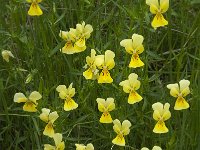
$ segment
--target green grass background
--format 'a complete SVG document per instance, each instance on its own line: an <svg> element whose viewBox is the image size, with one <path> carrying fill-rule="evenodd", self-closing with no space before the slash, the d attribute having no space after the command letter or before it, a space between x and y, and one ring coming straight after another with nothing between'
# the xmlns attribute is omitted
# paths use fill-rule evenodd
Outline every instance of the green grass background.
<svg viewBox="0 0 200 150"><path fill-rule="evenodd" d="M43 149L43 144L54 144L52 139L42 135L45 124L38 117L39 113L27 113L22 110L22 104L13 103L13 97L16 92L22 92L28 94L35 90L39 91L43 97L39 102L38 110L41 112L41 108L45 107L58 112L59 116L55 123L55 131L63 134L64 141L67 149L75 149L75 143L85 143L93 142L95 149L108 150L112 148L114 150L129 150L140 149L144 146L151 148L155 145L159 145L165 150L200 150L200 57L200 0L170 0L170 7L165 16L169 22L168 26L154 30L150 24L153 17L150 13L149 8L143 0L44 0L41 4L44 14L39 17L31 17L26 14L30 5L23 0L1 0L0 9L0 50L4 49L11 50L15 57L8 64L0 58L0 149L5 150L16 150ZM116 65L111 74L114 80L113 84L99 84L95 81L87 80L82 76L83 68L85 64L85 57L89 55L92 48L96 49L98 54L102 54L108 49L114 51L116 55L115 59ZM111 114L114 120L116 118L122 121L126 119L130 120L132 124L130 135L126 136L126 147L113 146L111 141L116 135L112 128L113 124L100 124L98 120L101 114L97 108L96 97L104 98L111 97L115 98L116 108ZM92 25L94 29L91 37L87 42L87 50L81 53L70 55L66 55L59 52L60 47L64 44L62 39L58 35L60 30L68 30L83 21ZM143 68L132 69L127 67L131 56L125 52L124 48L119 45L120 41L126 38L130 38L134 32L144 36L144 43L145 51L140 55L145 64ZM182 111L174 111L173 107L176 99L169 95L169 91L166 87L167 84L177 82L183 78L190 80L191 93L187 98L190 104L190 109ZM173 116L165 123L169 129L168 133L159 135L152 132L155 122L152 117L153 112L151 106L158 101L163 103L168 102L171 104L170 110ZM138 104L130 105L127 102L127 96L119 85L120 81L127 79L128 75L133 72L137 73L141 82L141 87L138 92L143 96L144 100ZM59 99L58 94L55 89L58 85L63 84L68 86L72 81L77 93L74 98L79 105L78 109L68 112L63 111L63 101ZM28 74L32 74L32 79L30 83L25 83Z"/></svg>

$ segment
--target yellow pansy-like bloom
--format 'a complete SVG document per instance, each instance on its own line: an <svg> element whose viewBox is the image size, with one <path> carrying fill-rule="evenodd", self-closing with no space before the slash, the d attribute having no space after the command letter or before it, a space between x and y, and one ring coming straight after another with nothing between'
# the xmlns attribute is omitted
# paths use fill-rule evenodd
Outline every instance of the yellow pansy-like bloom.
<svg viewBox="0 0 200 150"><path fill-rule="evenodd" d="M16 93L14 96L14 102L21 103L21 102L25 102L24 107L23 105L23 110L29 112L36 112L37 110L36 108L38 104L37 101L38 100L42 98L41 94L39 92L36 91L32 92L28 98L26 98L26 96L22 93Z"/></svg>
<svg viewBox="0 0 200 150"><path fill-rule="evenodd" d="M117 119L116 118L113 122L114 126L113 127L114 130L117 134L116 138L112 140L112 143L120 146L125 146L125 140L124 136L129 134L130 133L130 129L128 129L132 126L131 125L130 121L126 120L123 121L121 125L121 122Z"/></svg>
<svg viewBox="0 0 200 150"><path fill-rule="evenodd" d="M39 3L43 0L26 0L27 2L32 3L28 11L28 15L33 16L39 16L43 14L43 13L39 5L37 4Z"/></svg>
<svg viewBox="0 0 200 150"><path fill-rule="evenodd" d="M69 33L67 30L67 32L65 31L60 31L59 36L66 41L66 43L62 49L60 51L63 53L68 54L72 54L84 51L86 48L86 46L80 47L75 44L75 43L77 39L77 33L76 29L70 28L70 29Z"/></svg>
<svg viewBox="0 0 200 150"><path fill-rule="evenodd" d="M132 73L128 76L128 80L127 80L120 82L120 84L119 85L123 87L123 90L125 93L129 93L128 102L130 104L134 104L141 101L143 98L135 91L138 90L140 88L140 84L141 84L139 80L138 79L138 75L134 73Z"/></svg>
<svg viewBox="0 0 200 150"><path fill-rule="evenodd" d="M150 12L153 14L155 14L155 16L151 24L154 29L155 29L162 26L168 25L168 21L166 20L165 19L163 15L162 14L166 12L168 10L169 6L169 0L159 0L159 3L158 0L146 0L146 4L150 6Z"/></svg>
<svg viewBox="0 0 200 150"><path fill-rule="evenodd" d="M112 83L113 81L113 80L110 75L109 70L111 70L113 67L114 69L115 63L114 61L115 53L110 50L107 50L105 53L105 55L100 55L96 56L96 64L99 69L103 69L102 70L100 74L98 79L98 83Z"/></svg>
<svg viewBox="0 0 200 150"><path fill-rule="evenodd" d="M9 58L11 57L14 58L14 56L11 51L5 50L2 51L2 56L5 61L8 62L9 62Z"/></svg>
<svg viewBox="0 0 200 150"><path fill-rule="evenodd" d="M88 24L86 26L84 21L82 24L78 24L76 25L76 29L72 28L70 28L70 31L60 31L60 32L59 36L66 41L66 42L65 46L61 49L61 52L67 54L72 54L81 52L85 50L86 48L86 41L90 36L93 31L92 25Z"/></svg>
<svg viewBox="0 0 200 150"><path fill-rule="evenodd" d="M112 121L113 121L111 116L109 112L115 109L115 105L114 100L113 98L107 98L106 102L105 99L100 98L96 98L98 99L96 100L98 104L98 108L100 112L103 112L102 117L101 115L100 122L103 123L112 123Z"/></svg>
<svg viewBox="0 0 200 150"><path fill-rule="evenodd" d="M76 148L76 150L94 150L94 147L92 143L87 144L86 146L83 144L75 144Z"/></svg>
<svg viewBox="0 0 200 150"><path fill-rule="evenodd" d="M67 111L69 111L77 108L78 106L78 105L72 98L75 94L75 88L72 88L73 83L71 83L67 89L65 85L59 85L56 89L57 92L59 92L59 97L64 100L65 100L64 106L64 110Z"/></svg>
<svg viewBox="0 0 200 150"><path fill-rule="evenodd" d="M142 44L144 39L142 35L134 34L132 35L132 39L125 39L120 42L120 45L125 48L125 49L128 53L132 55L131 60L129 64L130 69L131 68L135 68L144 66L144 64L139 57L139 53L140 55L144 50L143 44Z"/></svg>
<svg viewBox="0 0 200 150"><path fill-rule="evenodd" d="M91 51L91 57L88 56L87 55L86 60L87 65L86 63L85 68L87 68L87 70L83 72L83 76L87 79L91 79L93 80L97 79L99 75L98 72L99 71L96 66L96 58L95 54L96 56L96 52L93 48Z"/></svg>
<svg viewBox="0 0 200 150"><path fill-rule="evenodd" d="M83 20L82 24L77 24L76 27L77 36L77 40L75 44L79 47L84 47L85 45L85 40L89 38L90 37L92 32L93 32L93 29L91 25L89 24L86 25L84 21Z"/></svg>
<svg viewBox="0 0 200 150"><path fill-rule="evenodd" d="M188 103L184 98L186 96L190 93L189 84L190 86L190 81L184 79L180 81L178 85L178 83L173 84L169 84L168 83L167 88L170 89L170 95L178 99L176 101L175 104L174 109L176 110L180 110L189 108L189 104Z"/></svg>
<svg viewBox="0 0 200 150"><path fill-rule="evenodd" d="M51 137L53 137L54 133L54 129L53 126L54 126L53 124L55 120L59 117L56 111L50 113L50 109L44 108L43 107L42 112L39 117L40 117L41 120L47 123L47 124L43 132L44 135Z"/></svg>
<svg viewBox="0 0 200 150"><path fill-rule="evenodd" d="M44 150L64 150L65 148L65 144L63 140L62 142L62 134L58 133L56 133L53 135L54 143L55 141L55 146L53 146L49 144L44 144Z"/></svg>
<svg viewBox="0 0 200 150"><path fill-rule="evenodd" d="M159 102L155 103L152 106L153 110L154 110L153 114L153 118L157 121L158 121L155 126L153 130L154 133L166 133L168 132L168 128L166 126L164 121L168 120L171 116L171 114L169 110L170 105L169 103L165 103L164 107L163 104Z"/></svg>
<svg viewBox="0 0 200 150"><path fill-rule="evenodd" d="M157 146L155 146L151 149L154 150L162 150L161 147ZM144 147L140 150L149 150L149 148Z"/></svg>

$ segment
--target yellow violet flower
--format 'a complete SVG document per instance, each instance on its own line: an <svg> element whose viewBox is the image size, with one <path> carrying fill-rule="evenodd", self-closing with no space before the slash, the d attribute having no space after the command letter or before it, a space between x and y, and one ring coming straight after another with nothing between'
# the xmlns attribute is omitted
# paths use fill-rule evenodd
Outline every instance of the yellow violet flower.
<svg viewBox="0 0 200 150"><path fill-rule="evenodd" d="M78 37L77 35L77 40L75 44L79 47L84 47L85 45L85 40L89 38L90 37L92 32L93 32L93 29L91 25L89 24L85 25L85 23L83 20L82 24L77 24L76 26L76 30Z"/></svg>
<svg viewBox="0 0 200 150"><path fill-rule="evenodd" d="M60 31L60 32L59 36L66 41L66 43L64 47L61 50L62 53L71 54L78 53L84 51L86 48L86 44L85 46L86 41L90 36L93 31L92 25L88 24L86 26L84 21L82 24L78 24L76 25L76 29L72 28L70 28L70 31Z"/></svg>
<svg viewBox="0 0 200 150"><path fill-rule="evenodd" d="M162 14L166 12L168 10L169 6L169 0L159 0L159 3L158 0L146 0L146 4L150 6L150 12L153 14L155 14L155 16L151 24L154 29L155 29L162 26L168 25L168 21L166 20L165 19L163 15Z"/></svg>
<svg viewBox="0 0 200 150"><path fill-rule="evenodd" d="M94 147L92 143L87 144L86 146L83 144L75 144L76 148L76 150L94 150Z"/></svg>
<svg viewBox="0 0 200 150"><path fill-rule="evenodd" d="M128 53L132 55L131 60L129 64L130 69L131 68L135 68L144 66L144 64L139 57L139 53L140 55L144 50L143 44L142 44L144 39L142 35L134 34L132 35L132 39L125 39L120 42L120 45L125 48L125 49Z"/></svg>
<svg viewBox="0 0 200 150"><path fill-rule="evenodd" d="M93 80L97 79L99 75L98 73L99 71L96 66L96 58L95 54L96 56L96 51L93 49L91 49L91 57L87 56L86 59L86 61L87 65L86 63L85 68L87 68L87 70L83 72L83 76L87 79L93 79Z"/></svg>
<svg viewBox="0 0 200 150"><path fill-rule="evenodd" d="M28 11L28 15L33 16L39 16L43 14L43 13L39 5L37 4L43 1L41 0L26 0L27 2L32 3Z"/></svg>
<svg viewBox="0 0 200 150"><path fill-rule="evenodd" d="M55 143L55 146L53 146L49 144L44 144L44 150L64 150L65 148L65 144L63 140L62 142L62 134L58 133L56 133L53 135L53 139Z"/></svg>
<svg viewBox="0 0 200 150"><path fill-rule="evenodd" d="M78 105L72 98L75 94L75 88L72 88L73 83L71 83L67 89L65 85L59 85L56 89L57 92L59 92L59 97L64 100L65 100L64 106L64 110L67 111L69 111L77 108L78 106Z"/></svg>
<svg viewBox="0 0 200 150"><path fill-rule="evenodd" d="M127 80L120 82L120 84L119 85L123 87L123 90L125 93L129 93L128 102L130 104L134 104L141 101L143 98L135 91L139 89L141 84L139 80L138 79L138 75L134 73L132 73L128 76L128 80Z"/></svg>
<svg viewBox="0 0 200 150"><path fill-rule="evenodd" d="M164 121L168 120L171 116L171 114L169 110L170 105L169 103L165 103L164 107L163 104L159 102L156 103L155 102L152 106L153 110L154 110L153 115L154 120L158 121L157 122L153 130L154 133L166 133L168 132L168 128L166 126Z"/></svg>
<svg viewBox="0 0 200 150"><path fill-rule="evenodd" d="M35 91L33 91L27 99L26 96L22 93L16 93L14 96L14 102L21 103L21 102L25 102L24 107L23 105L23 110L29 112L36 112L37 110L36 108L38 104L37 101L38 100L42 98L41 94L39 92Z"/></svg>
<svg viewBox="0 0 200 150"><path fill-rule="evenodd" d="M70 28L70 31L69 32L67 31L68 32L64 31L60 31L59 35L62 39L66 41L66 43L64 47L60 50L63 53L68 54L72 54L84 51L86 48L86 46L80 47L79 47L75 44L77 36L76 29Z"/></svg>
<svg viewBox="0 0 200 150"><path fill-rule="evenodd" d="M98 83L112 83L113 81L113 80L110 75L109 70L111 70L113 67L114 69L115 63L114 61L115 53L110 50L107 50L105 53L105 55L100 55L96 56L96 64L99 69L103 69L102 70L100 74L98 79Z"/></svg>
<svg viewBox="0 0 200 150"><path fill-rule="evenodd" d="M5 61L8 62L9 62L9 58L11 57L14 58L14 56L11 51L5 50L2 51L2 56Z"/></svg>
<svg viewBox="0 0 200 150"><path fill-rule="evenodd" d="M114 100L113 98L107 98L106 102L105 99L99 98L96 99L96 100L98 104L98 108L100 112L103 112L102 117L101 115L100 122L103 123L112 123L112 121L113 121L111 116L109 112L115 109L115 105Z"/></svg>
<svg viewBox="0 0 200 150"><path fill-rule="evenodd" d="M59 117L56 111L50 113L50 109L44 108L43 107L42 112L39 117L40 117L41 120L47 123L47 124L43 132L44 135L51 137L53 137L54 133L54 129L53 126L54 126L53 124L55 120Z"/></svg>
<svg viewBox="0 0 200 150"><path fill-rule="evenodd" d="M130 121L126 120L123 121L121 125L121 122L117 119L116 118L113 122L114 126L113 127L114 130L117 134L116 138L112 140L112 143L120 146L125 146L125 140L124 136L129 134L130 133L130 129L128 129L132 126L131 125Z"/></svg>
<svg viewBox="0 0 200 150"><path fill-rule="evenodd" d="M162 150L161 147L157 146L155 146L151 149L154 150ZM144 147L140 150L150 150L148 148Z"/></svg>
<svg viewBox="0 0 200 150"><path fill-rule="evenodd" d="M180 81L178 85L178 83L173 84L169 84L168 83L167 88L170 89L170 95L178 99L176 100L174 108L176 110L180 110L189 108L189 104L188 103L184 98L186 96L190 93L189 84L190 86L190 82L191 81L187 80L184 79Z"/></svg>

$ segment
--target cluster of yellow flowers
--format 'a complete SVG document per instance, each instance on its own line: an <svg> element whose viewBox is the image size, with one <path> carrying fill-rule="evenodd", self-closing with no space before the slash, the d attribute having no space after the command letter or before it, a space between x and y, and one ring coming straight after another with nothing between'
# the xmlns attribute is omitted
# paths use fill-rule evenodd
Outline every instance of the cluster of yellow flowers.
<svg viewBox="0 0 200 150"><path fill-rule="evenodd" d="M110 50L106 50L104 55L97 55L95 50L91 48L91 55L86 57L86 64L83 68L87 69L83 72L84 79L98 80L98 83L112 83L113 81L109 71L114 68L115 64L114 57L115 59L115 53ZM121 123L118 119L113 120L110 112L115 109L115 99L110 97L106 99L101 98L97 98L96 101L98 105L98 109L102 114L99 120L102 123L113 123L113 129L117 136L112 141L113 144L121 146L125 146L125 139L124 137L130 133L131 122L129 120L125 120ZM70 31L60 31L59 36L67 42L61 50L61 53L72 54L84 51L86 48L86 41L90 36L93 31L92 26L83 22L81 24L77 24L75 29L70 27ZM55 133L54 128L54 122L58 119L59 115L56 111L51 112L51 110L47 108L42 108L42 112L39 116L40 119L46 123L43 134L52 138L55 142L55 146L47 144L44 145L44 149L47 150L57 149L62 150L65 148L65 144L62 140L62 133ZM137 68L145 65L139 56L144 50L143 42L145 38L141 35L134 33L131 39L125 39L120 42L120 45L125 48L126 52L132 55L129 65L130 68ZM167 87L170 91L170 95L177 98L174 108L176 110L180 110L189 108L189 103L183 98L190 93L189 84L190 86L190 81L183 79L179 83L172 84L168 84ZM165 133L169 131L164 122L172 116L169 110L171 104L167 103L163 104L159 102L152 104L153 114L153 119L157 121L157 122L153 130L154 133ZM124 92L129 94L128 99L128 104L134 104L140 102L144 98L136 91L140 88L141 84L136 73L131 73L128 77L128 79L120 82L118 86L122 86ZM160 4L157 0L146 0L146 2L150 7L150 12L156 15L152 21L152 25L155 29L161 26L167 25L168 23L161 14L166 12L169 6L169 0L160 0ZM64 85L60 85L55 89L59 94L60 99L64 100L64 111L70 111L76 109L78 105L73 98L75 94L75 88L72 87L74 83L71 83L68 88ZM14 102L20 103L24 102L23 110L29 112L37 112L38 101L43 97L39 92L35 91L30 94L28 98L22 93L16 93L14 96ZM28 12L29 15L41 15L42 11L38 4L43 0L28 0L26 1L32 3ZM77 150L94 150L94 146L90 143L86 145L80 144L75 144ZM9 62L9 56L14 57L10 51L3 51L2 55L5 60ZM160 146L154 146L152 150L161 150ZM140 150L149 150L148 148L144 147Z"/></svg>
<svg viewBox="0 0 200 150"><path fill-rule="evenodd" d="M94 80L97 79L98 81L98 83L112 83L113 81L112 77L110 75L109 70L111 70L115 65L114 59L115 55L111 50L106 50L105 55L99 55L95 56L96 54L96 52L93 48L91 51L91 57L87 56L86 59L86 63L88 63L84 66L87 70L84 72L83 71L83 75L86 79L90 79ZM100 74L99 75L99 70L101 70Z"/></svg>
<svg viewBox="0 0 200 150"><path fill-rule="evenodd" d="M85 46L86 41L90 36L93 31L93 30L92 26L88 24L86 26L84 21L82 24L78 24L76 25L76 29L72 28L70 28L70 31L60 31L60 32L59 36L66 41L66 43L64 47L61 50L62 53L71 54L78 53L83 51L86 50L86 44Z"/></svg>

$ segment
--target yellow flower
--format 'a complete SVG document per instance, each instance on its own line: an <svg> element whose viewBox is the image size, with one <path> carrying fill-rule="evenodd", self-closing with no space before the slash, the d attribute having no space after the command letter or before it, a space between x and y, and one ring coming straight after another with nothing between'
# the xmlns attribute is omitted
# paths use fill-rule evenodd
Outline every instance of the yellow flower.
<svg viewBox="0 0 200 150"><path fill-rule="evenodd" d="M129 104L133 104L139 102L143 99L136 91L137 90L140 88L140 82L138 79L137 81L138 75L134 73L132 73L128 76L128 80L127 80L120 82L120 84L118 85L123 86L123 90L125 93L129 93L128 102Z"/></svg>
<svg viewBox="0 0 200 150"><path fill-rule="evenodd" d="M65 111L69 111L77 108L78 106L78 105L72 98L75 94L75 88L72 88L73 83L71 83L67 89L65 85L59 85L56 89L57 92L59 92L59 97L64 100L65 100L64 109Z"/></svg>
<svg viewBox="0 0 200 150"><path fill-rule="evenodd" d="M21 102L25 102L24 107L23 105L23 110L25 111L32 112L36 112L37 110L36 108L38 104L36 101L42 98L41 94L39 92L36 91L32 92L28 98L26 98L26 96L22 93L16 93L14 96L14 102L21 103Z"/></svg>
<svg viewBox="0 0 200 150"><path fill-rule="evenodd" d="M132 126L131 125L130 121L126 120L123 121L121 125L121 122L117 119L116 118L113 122L114 126L113 127L114 130L117 134L116 138L112 140L112 143L120 146L125 146L125 140L124 136L129 134L130 133L130 129L128 129Z"/></svg>
<svg viewBox="0 0 200 150"><path fill-rule="evenodd" d="M96 56L96 64L99 69L103 69L102 70L100 74L98 79L98 83L112 83L113 81L113 80L110 75L109 70L111 70L113 67L114 69L115 63L114 61L115 53L110 50L107 50L105 53L105 55L100 55Z"/></svg>
<svg viewBox="0 0 200 150"><path fill-rule="evenodd" d="M125 39L120 42L120 45L125 48L125 49L128 53L132 55L131 60L129 64L129 67L134 68L140 67L144 66L144 64L139 57L139 53L140 55L144 50L143 44L142 44L144 39L142 35L134 34L132 35L132 39Z"/></svg>
<svg viewBox="0 0 200 150"><path fill-rule="evenodd" d="M155 103L152 105L153 111L154 109L153 116L153 117L157 122L153 130L154 133L166 133L168 132L168 128L166 126L164 121L168 120L171 116L171 114L169 110L170 105L169 103L165 103L164 107L163 104L159 102Z"/></svg>
<svg viewBox="0 0 200 150"><path fill-rule="evenodd" d="M168 21L166 20L165 19L163 15L162 14L166 12L168 10L169 6L169 0L160 0L158 3L158 0L146 0L146 4L150 6L150 12L153 14L155 14L155 16L151 24L154 29L155 29L162 26L168 25Z"/></svg>
<svg viewBox="0 0 200 150"><path fill-rule="evenodd" d="M62 134L58 133L56 133L53 135L54 143L55 141L55 146L53 146L49 144L44 144L44 150L64 150L65 148L65 144L63 140L62 142Z"/></svg>
<svg viewBox="0 0 200 150"><path fill-rule="evenodd" d="M5 50L2 51L2 56L5 61L8 62L9 62L9 58L11 57L14 58L14 56L11 51Z"/></svg>
<svg viewBox="0 0 200 150"><path fill-rule="evenodd" d="M103 123L112 123L112 121L113 121L111 116L109 112L115 109L115 105L114 100L113 98L107 98L106 102L105 99L99 98L96 99L96 100L98 104L98 108L100 112L103 112L102 117L101 115L100 122Z"/></svg>
<svg viewBox="0 0 200 150"><path fill-rule="evenodd" d="M96 51L93 49L91 49L91 57L87 56L86 59L86 61L87 65L86 63L85 68L87 68L87 70L83 72L83 76L87 79L89 79L96 80L94 79L98 78L99 75L98 72L99 71L96 66L96 58L95 54L96 56Z"/></svg>
<svg viewBox="0 0 200 150"><path fill-rule="evenodd" d="M77 36L78 34L77 39L77 40L75 44L79 47L84 47L85 45L85 40L88 39L93 31L93 29L91 25L89 24L85 25L85 23L83 20L82 24L77 24L76 26Z"/></svg>
<svg viewBox="0 0 200 150"><path fill-rule="evenodd" d="M75 144L76 148L76 150L94 150L94 147L92 143L89 143L89 145L88 143L86 147L84 144Z"/></svg>
<svg viewBox="0 0 200 150"><path fill-rule="evenodd" d="M155 146L151 149L154 150L162 150L159 146ZM140 150L150 150L148 148L144 147Z"/></svg>
<svg viewBox="0 0 200 150"><path fill-rule="evenodd" d="M86 48L86 46L80 47L79 47L75 44L74 44L76 41L77 36L76 29L70 28L70 31L69 32L67 31L68 32L64 31L60 31L59 36L66 41L66 43L64 47L60 50L63 53L68 54L72 54L80 52L85 50Z"/></svg>
<svg viewBox="0 0 200 150"><path fill-rule="evenodd" d="M56 111L50 113L50 109L44 108L43 107L42 112L39 117L40 117L41 120L47 123L47 124L43 132L44 135L51 137L53 137L54 133L54 129L53 126L54 126L53 124L55 120L59 117Z"/></svg>
<svg viewBox="0 0 200 150"><path fill-rule="evenodd" d="M43 13L39 5L37 4L39 3L43 0L26 0L27 2L32 3L28 11L28 15L33 16L39 16L43 14Z"/></svg>
<svg viewBox="0 0 200 150"><path fill-rule="evenodd" d="M86 26L85 23L84 21L82 24L78 24L76 25L76 29L72 28L71 27L69 32L64 31L60 31L60 32L59 36L66 41L66 43L64 47L61 50L62 53L71 54L78 53L84 51L86 49L86 45L85 44L87 39L90 37L91 33L93 30L92 26L88 24Z"/></svg>
<svg viewBox="0 0 200 150"><path fill-rule="evenodd" d="M188 103L184 98L186 96L190 93L189 84L190 86L190 81L184 79L180 81L178 85L178 83L173 84L169 84L168 83L167 88L170 89L170 95L176 98L177 98L174 108L176 110L180 110L189 108L189 104Z"/></svg>

